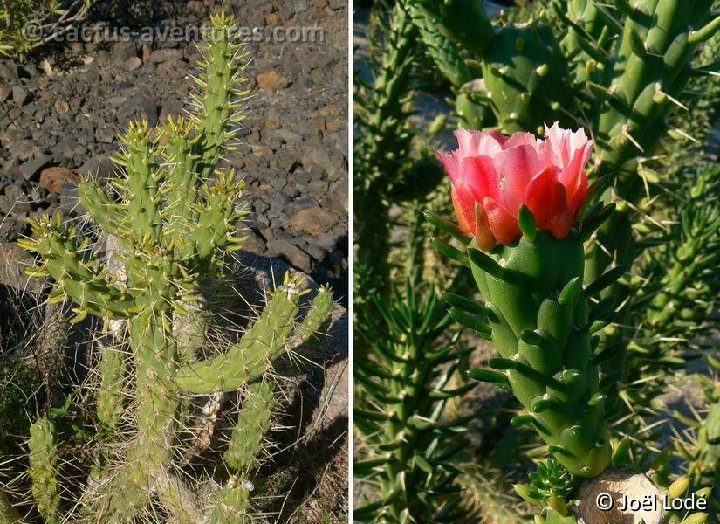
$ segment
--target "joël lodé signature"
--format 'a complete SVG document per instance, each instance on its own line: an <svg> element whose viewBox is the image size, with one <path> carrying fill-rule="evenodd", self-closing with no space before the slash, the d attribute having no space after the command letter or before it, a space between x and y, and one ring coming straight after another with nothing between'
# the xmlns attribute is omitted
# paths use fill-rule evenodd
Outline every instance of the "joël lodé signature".
<svg viewBox="0 0 720 524"><path fill-rule="evenodd" d="M672 498L666 493L658 497L651 494L646 495L641 498L630 498L627 494L623 494L618 501L618 509L624 512L629 511L633 512L642 511L657 511L660 507L665 511L676 510L681 510L692 511L697 510L702 511L708 509L708 503L707 499L694 493L685 498ZM603 492L597 495L596 500L596 504L599 509L603 511L610 511L615 505L615 499L611 493Z"/></svg>

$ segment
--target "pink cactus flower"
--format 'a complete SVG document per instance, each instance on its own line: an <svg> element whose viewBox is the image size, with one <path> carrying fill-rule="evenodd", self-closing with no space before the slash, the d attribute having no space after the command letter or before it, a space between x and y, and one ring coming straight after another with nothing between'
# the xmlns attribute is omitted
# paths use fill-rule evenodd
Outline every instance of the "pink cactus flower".
<svg viewBox="0 0 720 524"><path fill-rule="evenodd" d="M511 244L521 236L518 221L519 210L523 204L530 210L539 229L561 239L567 236L587 196L587 180L585 166L591 154L593 141L588 139L583 129L573 131L560 128L557 122L551 128L545 128L545 139L541 140L529 133L518 132L507 138L496 131L482 132L461 129L456 132L459 148L449 153L437 153L450 177L452 188L452 200L461 230L466 234L474 237L482 250L490 251L500 244Z"/></svg>

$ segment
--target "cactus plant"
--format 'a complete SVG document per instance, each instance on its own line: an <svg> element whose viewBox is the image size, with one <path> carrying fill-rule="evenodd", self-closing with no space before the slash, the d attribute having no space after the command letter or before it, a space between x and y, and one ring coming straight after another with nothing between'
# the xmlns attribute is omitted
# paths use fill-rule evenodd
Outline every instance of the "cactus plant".
<svg viewBox="0 0 720 524"><path fill-rule="evenodd" d="M388 219L389 215L388 197L401 182L409 169L408 159L413 133L408 121L413 100L409 87L412 68L415 30L409 15L399 2L390 9L382 2L377 2L376 9L389 11L388 20L382 12L377 18L385 29L384 41L373 42L380 56L371 56L369 64L374 75L372 85L364 81L360 74L356 75L357 82L354 99L357 124L363 129L362 139L354 142L354 193L360 207L372 205L376 210L358 223L354 241L357 245L368 246L358 252L356 286L364 288L382 289L386 284L389 271Z"/></svg>
<svg viewBox="0 0 720 524"><path fill-rule="evenodd" d="M41 263L30 271L34 275L48 275L58 283L51 301L72 300L75 323L92 314L104 320L106 329L117 319L127 323L127 345L105 347L99 367L98 417L104 426L115 430L122 418L132 419L132 438L126 443L119 431L111 432L104 455L114 448L123 449L120 464L110 463L94 469L92 481L77 501L81 518L91 522L129 522L142 516L156 502L180 522L243 520L250 517L250 496L235 486L236 475L249 475L262 448L262 437L269 426L272 404L271 363L284 354L290 342L296 346L322 330L333 306L330 290L321 287L303 323L296 325L301 299L305 294L302 278L286 276L283 285L270 295L266 307L237 343L204 360L209 324L208 294L214 277L223 273L225 253L243 246L236 227L247 214L235 205L243 185L232 170L218 169L217 164L243 116L238 110L242 101L246 54L231 18L216 14L206 35L202 75L196 80L200 89L191 119L170 119L160 128L152 131L145 122L133 123L121 140L122 150L114 159L124 175L112 183L119 199L112 196L96 181L82 180L79 200L94 222L121 245L113 265L121 264L121 271L89 253L90 240L60 218L31 221L33 235L19 244L40 256ZM235 391L241 387L248 392L225 458L233 476L206 501L174 473L174 460L180 429L189 424L181 404L190 395ZM54 458L52 426L42 419L32 427L30 476L38 509L49 523L61 520ZM125 346L133 364L126 366ZM126 406L122 399L126 394L133 399Z"/></svg>
<svg viewBox="0 0 720 524"><path fill-rule="evenodd" d="M356 361L356 380L363 385L363 394L354 410L354 422L360 432L371 445L368 453L354 463L354 473L360 479L379 486L377 498L355 508L353 515L356 520L378 522L455 522L461 519L459 488L454 482L460 471L451 461L463 446L461 435L465 418L445 420L445 405L472 388L473 384L454 388L451 381L462 357L469 350L458 348L454 340L439 346L439 335L451 324L441 300L432 290L423 298L414 282L408 279L403 296L398 290L392 302L375 296L379 321L369 317L362 317L357 324L360 334L373 350L371 358ZM448 368L442 365L452 361Z"/></svg>
<svg viewBox="0 0 720 524"><path fill-rule="evenodd" d="M584 243L601 220L607 217L611 208L594 207L582 219L578 213L586 198L585 165L592 146L582 131L575 133L555 127L545 129L547 141L536 141L531 135L519 133L507 138L494 133L458 131L459 150L440 156L450 176L459 229L453 232L465 244L466 252L439 243L440 251L468 265L487 305L480 305L461 297L453 298L451 316L493 341L500 355L488 361L492 370L474 370L471 376L509 388L528 412L514 419L514 424L532 424L557 460L572 474L588 478L601 473L610 461L610 447L604 411L605 396L601 393L598 360L605 356L593 353L593 334L608 322L607 302L590 300L620 274L614 270L583 289Z"/></svg>

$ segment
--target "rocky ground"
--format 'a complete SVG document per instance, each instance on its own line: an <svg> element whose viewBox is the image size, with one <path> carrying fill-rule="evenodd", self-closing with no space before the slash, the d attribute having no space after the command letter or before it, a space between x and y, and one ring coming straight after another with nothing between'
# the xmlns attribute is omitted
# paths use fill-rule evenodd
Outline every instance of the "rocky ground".
<svg viewBox="0 0 720 524"><path fill-rule="evenodd" d="M250 210L248 251L282 259L322 283L330 283L341 301L347 298L347 25L344 0L252 0L232 3L239 25L249 28L264 28L263 37L270 38L272 28L283 27L286 35L297 36L297 28L317 28L323 31L306 37L317 42L250 41L249 87L253 93L247 104L247 118L241 133L241 145L226 158L248 182L244 200ZM146 118L152 125L184 110L199 54L194 43L182 39L148 42L144 31L145 21L138 13L130 26L140 33L134 40L65 43L23 63L10 60L0 62L0 243L9 243L27 232L26 217L62 209L70 218L74 213L77 177L89 173L109 174L114 169L107 156L118 149L117 137L133 119ZM206 21L213 2L172 2L147 14L156 26L197 27ZM100 19L96 24L102 35L114 24Z"/></svg>
<svg viewBox="0 0 720 524"><path fill-rule="evenodd" d="M65 220L74 220L82 214L77 201L77 184L83 175L111 176L114 168L108 157L119 149L117 137L131 121L144 117L152 125L184 110L200 56L194 41L182 39L148 39L144 27L197 27L207 22L209 13L225 5L242 28L257 28L247 43L249 54L247 116L240 131L239 146L224 157L247 182L243 202L248 210L246 253L241 255L251 274L268 286L288 269L307 273L316 283L332 285L338 303L327 344L329 357L299 383L297 405L305 435L279 455L274 480L278 493L289 493L282 505L272 509L282 522L343 522L347 511L347 322L348 254L347 2L343 0L131 1L106 1L85 25L106 36L124 25L137 32L129 40L100 38L84 42L67 42L46 48L24 60L0 59L0 355L7 355L9 332L15 336L28 322L15 321L43 299L42 285L21 275L28 257L14 242L29 231L26 218L61 212ZM303 29L311 28L304 41L287 41ZM0 429L0 448L6 434Z"/></svg>

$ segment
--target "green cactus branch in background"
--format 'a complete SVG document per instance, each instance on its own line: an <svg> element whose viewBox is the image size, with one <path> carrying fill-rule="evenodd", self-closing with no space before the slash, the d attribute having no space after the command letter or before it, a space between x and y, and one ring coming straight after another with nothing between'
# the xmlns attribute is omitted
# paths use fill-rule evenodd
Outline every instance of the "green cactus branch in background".
<svg viewBox="0 0 720 524"><path fill-rule="evenodd" d="M29 446L33 497L46 522L62 522L80 512L82 521L120 523L141 519L158 503L178 522L244 522L251 518L251 492L239 479L251 475L264 448L264 435L269 430L274 402L272 381L273 361L325 329L333 306L331 291L323 286L306 309L304 321L297 323L301 299L307 292L301 278L286 275L283 285L270 295L265 308L237 342L224 347L205 360L195 360L208 353L210 317L208 294L213 279L223 274L226 253L243 247L237 226L247 214L236 205L244 185L231 169L218 169L217 163L236 135L235 129L244 117L238 110L247 93L244 89L247 56L234 22L224 15L213 16L202 50L204 57L191 119L169 119L160 129L150 129L146 122L133 123L120 141L122 149L114 158L123 175L112 183L117 196L112 198L98 182L83 179L80 186L80 202L105 235L115 238L121 249L112 255L122 270L90 255L90 240L73 227L47 218L32 222L33 237L19 241L23 247L39 255L41 263L30 272L35 275L50 275L58 284L53 301L72 300L76 322L91 314L105 320L106 329L119 319L127 323L127 340L115 330L100 359L97 416L107 433L99 442L100 465L93 468L92 479L68 515L62 515L53 423L42 418L33 425ZM240 390L246 392L225 457L229 478L220 476L215 492L197 493L175 473L181 429L190 427L188 397Z"/></svg>
<svg viewBox="0 0 720 524"><path fill-rule="evenodd" d="M416 32L409 15L399 2L389 9L383 2L377 2L375 8L379 13L375 20L385 29L383 39L373 42L374 53L367 64L373 77L371 82L362 81L360 71L356 75L357 83L354 94L356 124L362 131L354 142L353 187L358 209L374 209L360 220L355 220L356 225L354 243L359 246L355 286L362 288L386 289L390 271L388 258L390 250L389 239L390 224L389 213L391 196L395 188L402 184L411 164L409 160L413 132L408 120L412 112L413 93L409 88L416 46L415 37Z"/></svg>
<svg viewBox="0 0 720 524"><path fill-rule="evenodd" d="M358 478L378 487L377 498L355 508L353 515L356 520L376 522L457 522L461 517L459 487L454 482L460 471L453 462L454 456L464 447L462 439L465 419L447 420L445 411L447 403L471 389L474 385L454 386L452 381L461 360L470 350L458 349L455 339L441 345L440 336L451 323L440 298L431 290L425 298L419 292L416 284L409 279L403 293L396 289L392 302L377 295L374 301L380 320L367 316L356 323L358 331L372 349L371 358L356 360L355 380L364 387L354 409L354 423L369 444L368 454L354 463L354 471Z"/></svg>

